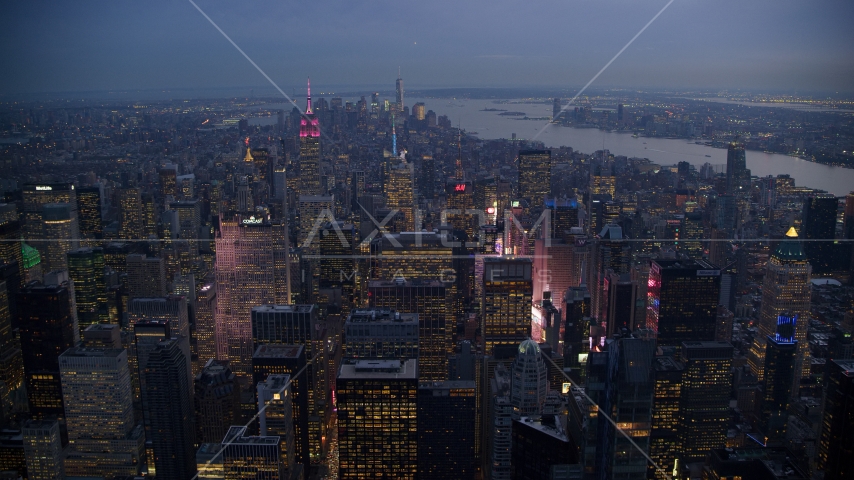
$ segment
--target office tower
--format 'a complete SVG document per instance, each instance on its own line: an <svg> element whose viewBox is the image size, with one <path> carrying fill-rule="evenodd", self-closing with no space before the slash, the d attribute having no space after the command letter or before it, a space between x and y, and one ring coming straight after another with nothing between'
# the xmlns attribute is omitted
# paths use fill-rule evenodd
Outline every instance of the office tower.
<svg viewBox="0 0 854 480"><path fill-rule="evenodd" d="M647 477L647 463L645 455L649 450L649 439L652 421L653 397L655 386L655 370L653 365L655 348L655 341L651 339L630 338L624 337L610 342L607 348L608 358L608 372L605 378L605 391L599 402L599 418L597 424L599 428L596 450L596 471L599 479L621 478L643 480ZM622 434L617 432L602 415L607 415L622 429Z"/></svg>
<svg viewBox="0 0 854 480"><path fill-rule="evenodd" d="M746 166L745 145L736 141L734 141L729 144L727 152L726 177L726 193L729 195L736 195L740 193L746 193L749 187L750 177L750 172Z"/></svg>
<svg viewBox="0 0 854 480"><path fill-rule="evenodd" d="M765 447L758 445L751 445L742 447L713 449L702 466L701 478L708 478L721 479L725 478L806 480L811 478L808 472L803 468L800 459L794 456L792 450L786 447Z"/></svg>
<svg viewBox="0 0 854 480"><path fill-rule="evenodd" d="M396 82L396 100L395 111L401 115L404 111L404 91L403 80L400 74L400 68Z"/></svg>
<svg viewBox="0 0 854 480"><path fill-rule="evenodd" d="M628 273L631 260L631 248L624 235L621 226L610 224L603 226L598 236L589 246L589 261L584 265L590 265L584 269L588 277L584 280L590 288L591 298L591 317L603 322L606 316L606 297L604 287L606 277L610 270L618 274ZM576 237L576 248L583 258L583 248L586 241L583 237Z"/></svg>
<svg viewBox="0 0 854 480"><path fill-rule="evenodd" d="M562 200L556 199L546 199L546 207L551 210L551 229L550 236L555 239L561 239L568 244L572 244L575 236L572 229L580 226L579 223L579 211L577 199Z"/></svg>
<svg viewBox="0 0 854 480"><path fill-rule="evenodd" d="M67 252L67 263L69 275L74 285L74 292L79 328L83 330L90 325L99 323L106 314L106 286L104 278L104 269L105 265L102 248L80 248Z"/></svg>
<svg viewBox="0 0 854 480"><path fill-rule="evenodd" d="M210 358L205 364L201 372L194 377L194 396L196 439L196 443L206 443L220 441L228 430L230 426L240 421L240 387L235 375L229 367L227 361L218 361Z"/></svg>
<svg viewBox="0 0 854 480"><path fill-rule="evenodd" d="M552 108L552 122L555 123L559 122L559 117L561 113L562 108L561 103L561 98L554 98Z"/></svg>
<svg viewBox="0 0 854 480"><path fill-rule="evenodd" d="M221 219L220 233L216 242L216 306L217 358L230 360L231 367L243 384L249 378L253 350L250 316L251 308L258 305L274 303L286 303L288 299L288 269L286 226L281 224L272 224L264 220L254 220L250 218Z"/></svg>
<svg viewBox="0 0 854 480"><path fill-rule="evenodd" d="M720 270L715 266L702 260L658 260L651 260L647 294L647 306L646 327L656 332L658 345L680 347L684 341L711 341L715 339L720 282Z"/></svg>
<svg viewBox="0 0 854 480"><path fill-rule="evenodd" d="M604 320L607 324L607 330L608 336L621 333L622 331L631 332L636 328L635 311L637 292L637 282L632 280L629 273L618 274L609 270L606 275L603 287L605 298Z"/></svg>
<svg viewBox="0 0 854 480"><path fill-rule="evenodd" d="M10 265L16 263L19 269L23 269L24 267L21 237L21 225L17 218L17 213L13 213L15 218L5 218L0 221L0 263L4 263ZM0 204L4 210L8 212L9 206L14 211L14 204ZM24 278L22 277L18 283L23 284Z"/></svg>
<svg viewBox="0 0 854 480"><path fill-rule="evenodd" d="M578 448L569 436L566 426L566 416L542 415L512 420L512 442L511 451L513 478L529 480L540 479L567 478L581 478L581 471L582 467L579 462Z"/></svg>
<svg viewBox="0 0 854 480"><path fill-rule="evenodd" d="M400 232L404 231L411 232L416 230L416 222L414 216L415 197L413 188L414 164L407 162L404 157L399 159L389 159L385 178L383 184L383 192L386 199L386 204L389 209L398 211L402 218L397 221L397 216L392 221L394 231Z"/></svg>
<svg viewBox="0 0 854 480"><path fill-rule="evenodd" d="M290 478L297 478L302 471L302 466L296 463L295 448L294 420L289 375L269 375L265 381L258 384L257 390L259 418L258 419L260 436L273 436L279 438L279 444L280 462L283 468L287 471Z"/></svg>
<svg viewBox="0 0 854 480"><path fill-rule="evenodd" d="M314 254L319 253L319 232L323 225L334 220L335 197L332 195L327 196L321 195L300 195L298 198L298 203L297 207L299 219L298 228L298 246Z"/></svg>
<svg viewBox="0 0 854 480"><path fill-rule="evenodd" d="M533 262L533 301L543 300L543 293L547 291L563 294L567 288L578 285L578 277L580 272L576 271L576 265L572 262L575 245L571 243L567 244L562 240L540 238L535 240Z"/></svg>
<svg viewBox="0 0 854 480"><path fill-rule="evenodd" d="M23 436L20 429L4 429L0 431L0 472L8 472L12 478L24 477L27 473L27 462Z"/></svg>
<svg viewBox="0 0 854 480"><path fill-rule="evenodd" d="M216 307L217 299L216 294L215 283L206 283L195 292L196 298L196 304L195 319L196 321L194 333L199 364L204 365L208 360L216 358L217 353L215 319Z"/></svg>
<svg viewBox="0 0 854 480"><path fill-rule="evenodd" d="M40 242L44 252L43 259L44 264L43 269L45 273L49 272L67 270L67 256L68 251L78 248L80 234L77 220L76 207L66 203L50 203L42 205L42 231L39 237L44 242Z"/></svg>
<svg viewBox="0 0 854 480"><path fill-rule="evenodd" d="M221 438L219 441L210 443L201 443L196 453L196 464L198 472L198 480L225 480L222 453L222 444Z"/></svg>
<svg viewBox="0 0 854 480"><path fill-rule="evenodd" d="M159 170L159 185L161 198L164 198L168 196L176 197L178 195L177 178L177 165L169 164Z"/></svg>
<svg viewBox="0 0 854 480"><path fill-rule="evenodd" d="M448 379L448 355L454 353L453 336L456 325L455 318L451 309L450 286L437 280L425 280L391 281L373 280L368 283L368 297L372 308L388 308L400 312L416 314L419 322L418 340L419 378L423 381L444 381Z"/></svg>
<svg viewBox="0 0 854 480"><path fill-rule="evenodd" d="M474 461L475 454L474 447L476 403L475 381L446 381L442 382L421 383L418 388L417 411L418 478L438 479L472 479L476 468Z"/></svg>
<svg viewBox="0 0 854 480"><path fill-rule="evenodd" d="M129 298L152 297L162 297L167 294L166 282L165 263L162 257L148 257L143 254L132 254L127 256L126 261L126 266L128 277L128 292Z"/></svg>
<svg viewBox="0 0 854 480"><path fill-rule="evenodd" d="M445 233L423 232L408 232L380 235L371 242L371 278L385 280L446 279L454 272L453 239Z"/></svg>
<svg viewBox="0 0 854 480"><path fill-rule="evenodd" d="M825 480L842 480L850 477L854 469L854 445L849 438L854 427L854 386L854 360L833 360L829 359L825 376L825 397L819 446L818 466L824 470Z"/></svg>
<svg viewBox="0 0 854 480"><path fill-rule="evenodd" d="M186 298L179 295L169 295L164 297L142 298L135 298L128 301L128 315L130 324L134 324L140 321L168 321L172 337L181 337L182 348L188 348L190 331L188 307Z"/></svg>
<svg viewBox="0 0 854 480"><path fill-rule="evenodd" d="M72 216L77 217L77 201L76 190L72 184L62 183L53 183L37 184L29 183L22 186L22 207L24 222L23 231L25 239L40 238L42 226L42 208L45 204L66 203L70 205L73 212Z"/></svg>
<svg viewBox="0 0 854 480"><path fill-rule="evenodd" d="M310 85L310 80L308 84L306 109L300 120L299 171L299 178L298 187L296 191L297 195L313 196L322 194L320 179L320 132L319 121L312 109Z"/></svg>
<svg viewBox="0 0 854 480"><path fill-rule="evenodd" d="M719 305L717 312L717 324L715 336L715 340L720 341L726 341L728 342L732 340L734 313L722 305Z"/></svg>
<svg viewBox="0 0 854 480"><path fill-rule="evenodd" d="M528 201L531 211L540 212L544 206L545 200L550 194L551 180L551 150L521 150L518 155L518 179L519 197Z"/></svg>
<svg viewBox="0 0 854 480"><path fill-rule="evenodd" d="M23 356L27 394L31 416L36 419L63 418L64 412L59 365L59 354L74 346L78 337L68 288L60 285L33 285L21 289L17 296L17 304L19 308L19 332Z"/></svg>
<svg viewBox="0 0 854 480"><path fill-rule="evenodd" d="M417 359L403 360L361 360L351 364L342 364L337 376L339 465L339 478L344 479L364 478L368 476L404 479L415 479L417 474L417 392L418 386Z"/></svg>
<svg viewBox="0 0 854 480"><path fill-rule="evenodd" d="M733 346L727 342L705 341L691 341L682 343L681 358L685 365L682 387L681 420L679 428L683 457L680 461L687 463L704 458L711 449L724 447L726 443L727 425L729 418L729 402L731 387L731 370L733 354Z"/></svg>
<svg viewBox="0 0 854 480"><path fill-rule="evenodd" d="M320 461L324 438L331 418L331 388L327 388L327 372L328 364L326 342L326 331L319 322L316 305L262 305L251 309L251 324L252 338L258 355L257 348L264 343L270 348L273 344L290 345L303 345L308 366L302 377L307 385L307 400L308 432L310 452L310 459L314 462ZM266 377L258 377L258 370L254 370L254 381L263 381ZM286 373L296 377L295 371L269 373Z"/></svg>
<svg viewBox="0 0 854 480"><path fill-rule="evenodd" d="M509 372L502 362L494 367L493 374L489 381L488 390L484 392L486 406L484 413L485 420L484 424L485 432L483 436L485 477L495 480L509 480L512 476L512 465L511 460L513 415L514 409L510 399L511 377Z"/></svg>
<svg viewBox="0 0 854 480"><path fill-rule="evenodd" d="M354 255L356 232L354 225L339 221L326 223L319 232L320 253L321 259L318 263L320 268L319 283L319 289L338 289L341 293L341 313L346 315L356 301L355 297L360 275L364 275L367 272L358 272Z"/></svg>
<svg viewBox="0 0 854 480"><path fill-rule="evenodd" d="M81 238L90 239L99 239L103 238L102 214L102 185L93 186L77 189L77 202L78 224Z"/></svg>
<svg viewBox="0 0 854 480"><path fill-rule="evenodd" d="M295 461L302 465L303 472L307 475L312 464L311 451L311 445L309 437L309 422L319 423L320 419L316 417L310 419L309 410L309 384L306 365L305 347L301 345L269 344L263 344L258 346L252 359L253 371L253 384L261 386L270 376L281 375L287 375L291 380L290 388L295 446Z"/></svg>
<svg viewBox="0 0 854 480"><path fill-rule="evenodd" d="M457 179L446 183L445 187L447 203L447 209L443 213L445 217L441 223L451 226L454 232L464 232L469 240L484 222L484 218L479 214L483 212L475 210L474 197L474 187L472 182Z"/></svg>
<svg viewBox="0 0 854 480"><path fill-rule="evenodd" d="M121 326L114 324L94 324L89 326L81 333L82 341L80 347L90 348L113 349L123 349L121 334Z"/></svg>
<svg viewBox="0 0 854 480"><path fill-rule="evenodd" d="M144 429L134 421L133 398L127 352L121 348L90 348L74 347L59 356L63 395L70 450L65 461L66 472L71 476L90 476L94 474L108 478L121 475L139 475L145 444Z"/></svg>
<svg viewBox="0 0 854 480"><path fill-rule="evenodd" d="M120 223L119 232L119 238L129 240L135 240L142 239L144 230L141 194L139 188L132 187L130 188L123 188L118 190L119 214Z"/></svg>
<svg viewBox="0 0 854 480"><path fill-rule="evenodd" d="M583 367L591 347L590 342L590 307L591 299L585 285L578 287L570 287L563 295L560 308L564 317L564 346L563 355L566 360L566 366L571 368L574 375L582 374L586 371ZM575 378L579 380L580 376Z"/></svg>
<svg viewBox="0 0 854 480"><path fill-rule="evenodd" d="M649 478L662 480L673 471L675 460L681 456L680 429L682 385L685 366L671 355L664 355L660 354L655 356L653 365L655 383L652 410L651 428L649 438L649 456L664 470L664 474L651 465L648 466Z"/></svg>
<svg viewBox="0 0 854 480"><path fill-rule="evenodd" d="M511 386L510 399L514 409L514 418L524 417L534 415L539 415L542 411L548 389L547 369L538 344L529 339L521 342L518 348L518 353L511 368Z"/></svg>
<svg viewBox="0 0 854 480"><path fill-rule="evenodd" d="M194 425L193 402L190 396L191 388L188 374L188 361L178 341L174 339L159 341L150 354L142 372L146 392L145 399L149 404L146 411L150 426L152 447L157 475L165 478L189 480L196 472L194 446Z"/></svg>
<svg viewBox="0 0 854 480"><path fill-rule="evenodd" d="M2 426L11 413L14 402L14 396L24 384L24 369L22 352L20 343L13 333L12 328L12 320L9 305L9 297L5 280L0 282L0 421Z"/></svg>
<svg viewBox="0 0 854 480"><path fill-rule="evenodd" d="M496 345L517 345L530 337L530 321L532 298L532 264L529 258L502 257L484 257L483 298L481 306L481 331L485 345L485 354L491 355Z"/></svg>
<svg viewBox="0 0 854 480"><path fill-rule="evenodd" d="M775 334L779 316L785 313L798 318L795 329L795 339L798 343L798 368L801 378L810 376L810 367L808 339L808 327L810 316L810 290L812 269L795 229L791 227L770 257L766 264L766 269L762 289L762 303L757 327L758 331L753 343L748 360L752 371L761 382L764 378L764 366L765 342L768 336Z"/></svg>
<svg viewBox="0 0 854 480"><path fill-rule="evenodd" d="M352 359L394 359L403 360L419 358L419 320L417 314L402 313L386 308L377 308L373 309L354 309L344 323L344 335L343 356Z"/></svg>
<svg viewBox="0 0 854 480"><path fill-rule="evenodd" d="M45 420L29 420L23 426L22 431L28 478L32 480L64 480L66 476L64 466L64 457L58 422Z"/></svg>
<svg viewBox="0 0 854 480"><path fill-rule="evenodd" d="M760 430L765 436L765 445L781 445L786 439L786 430L788 421L790 400L795 379L799 379L800 371L796 372L797 362L797 342L794 337L795 333L797 318L785 315L781 315L778 319L776 333L767 337L765 356L763 394L763 399L761 405Z"/></svg>
<svg viewBox="0 0 854 480"><path fill-rule="evenodd" d="M232 425L222 443L223 473L225 479L230 480L246 479L269 480L286 480L286 472L281 462L281 457L279 451L280 438L276 436L248 436L246 427Z"/></svg>
<svg viewBox="0 0 854 480"><path fill-rule="evenodd" d="M601 201L602 198L609 200L614 199L616 186L616 177L613 173L612 169L608 167L597 166L593 170L590 181L590 187L589 191L591 198L598 195ZM611 197L600 197L606 195Z"/></svg>
<svg viewBox="0 0 854 480"><path fill-rule="evenodd" d="M801 233L804 239L810 240L803 246L808 259L813 268L813 272L819 274L829 273L834 270L845 270L847 265L834 266L835 254L837 246L834 241L835 237L838 199L830 194L814 194L804 200L802 215Z"/></svg>

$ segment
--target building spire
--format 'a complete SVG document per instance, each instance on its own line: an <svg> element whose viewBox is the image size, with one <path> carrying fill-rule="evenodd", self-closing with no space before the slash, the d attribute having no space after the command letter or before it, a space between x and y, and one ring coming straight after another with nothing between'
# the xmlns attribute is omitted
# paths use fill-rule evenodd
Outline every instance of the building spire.
<svg viewBox="0 0 854 480"><path fill-rule="evenodd" d="M310 83L310 77L308 77L307 88L307 105L305 113L307 114L311 114L313 113L312 108L311 98Z"/></svg>
<svg viewBox="0 0 854 480"><path fill-rule="evenodd" d="M397 155L397 147L396 138L395 123L394 116L392 113L392 129L393 149L392 153L395 158Z"/></svg>

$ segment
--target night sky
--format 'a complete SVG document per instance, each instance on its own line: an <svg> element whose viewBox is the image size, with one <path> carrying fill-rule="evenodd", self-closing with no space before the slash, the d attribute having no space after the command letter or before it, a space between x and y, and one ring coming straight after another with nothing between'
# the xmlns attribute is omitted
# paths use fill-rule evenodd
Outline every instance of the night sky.
<svg viewBox="0 0 854 480"><path fill-rule="evenodd" d="M666 4L668 0L432 1L246 1L198 0L198 5L288 93L310 75L317 86L392 84L400 65L408 89L438 87L582 86ZM68 92L118 89L207 88L268 86L267 82L187 0L139 2L113 1L5 2L0 9L0 93ZM592 86L665 87L746 89L764 91L854 92L854 3L849 0L806 1L784 0L676 0Z"/></svg>

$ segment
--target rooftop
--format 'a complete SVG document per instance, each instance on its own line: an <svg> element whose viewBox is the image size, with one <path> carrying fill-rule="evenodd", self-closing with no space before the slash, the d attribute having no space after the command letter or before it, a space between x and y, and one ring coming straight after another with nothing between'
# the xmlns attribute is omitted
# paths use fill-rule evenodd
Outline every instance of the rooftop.
<svg viewBox="0 0 854 480"><path fill-rule="evenodd" d="M348 323L371 323L375 324L380 323L418 323L418 315L414 313L401 313L389 308L375 308L371 309L354 309L346 321Z"/></svg>
<svg viewBox="0 0 854 480"><path fill-rule="evenodd" d="M417 360L410 359L405 361L397 360L359 360L354 363L341 365L338 375L338 379L417 379Z"/></svg>
<svg viewBox="0 0 854 480"><path fill-rule="evenodd" d="M300 357L304 347L300 345L272 344L262 344L257 347L253 355L253 358L296 358Z"/></svg>

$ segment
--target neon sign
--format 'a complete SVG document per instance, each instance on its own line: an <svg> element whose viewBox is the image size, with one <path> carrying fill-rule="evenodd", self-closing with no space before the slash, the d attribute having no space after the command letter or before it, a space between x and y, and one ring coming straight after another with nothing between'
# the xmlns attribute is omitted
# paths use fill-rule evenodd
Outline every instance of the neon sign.
<svg viewBox="0 0 854 480"><path fill-rule="evenodd" d="M256 218L254 215L242 220L242 223L246 225L254 225L263 223L263 218Z"/></svg>
<svg viewBox="0 0 854 480"><path fill-rule="evenodd" d="M49 186L37 186L36 185L35 190L40 191L51 191L53 187Z"/></svg>
<svg viewBox="0 0 854 480"><path fill-rule="evenodd" d="M466 185L464 184L459 184L455 185L455 191L460 192L464 192L466 189Z"/></svg>

